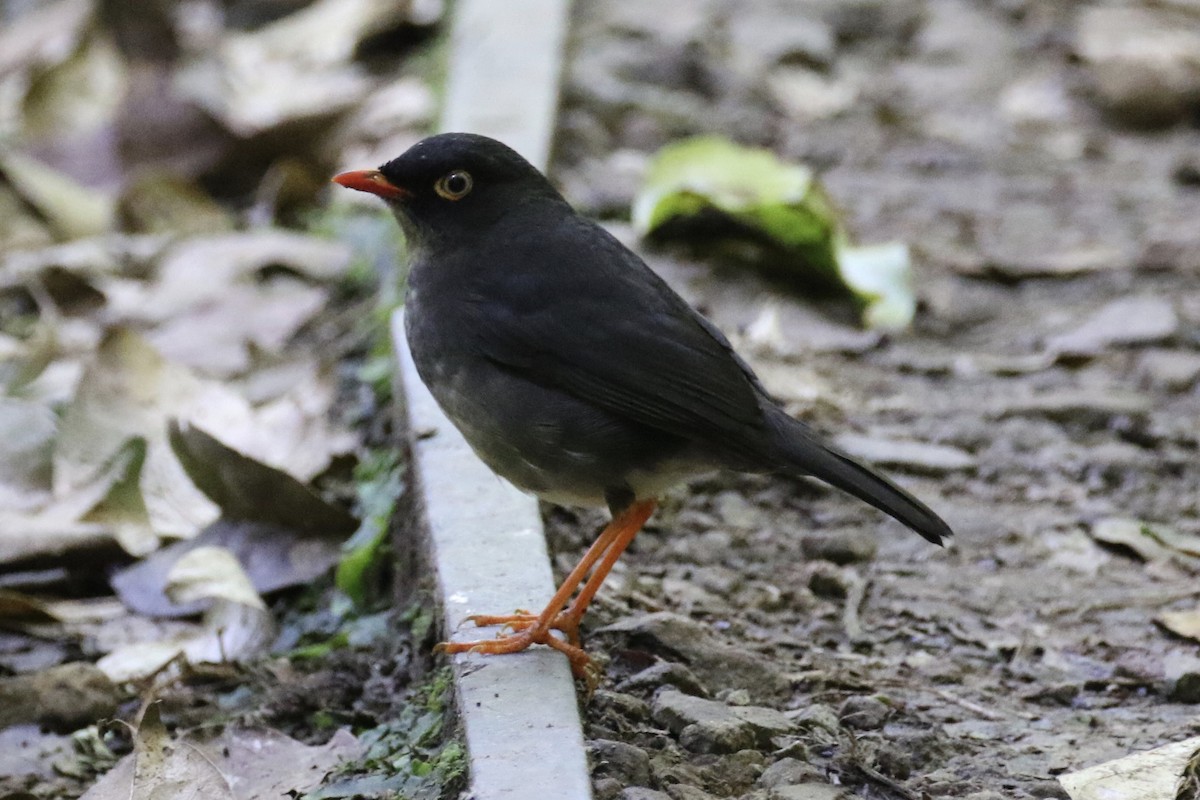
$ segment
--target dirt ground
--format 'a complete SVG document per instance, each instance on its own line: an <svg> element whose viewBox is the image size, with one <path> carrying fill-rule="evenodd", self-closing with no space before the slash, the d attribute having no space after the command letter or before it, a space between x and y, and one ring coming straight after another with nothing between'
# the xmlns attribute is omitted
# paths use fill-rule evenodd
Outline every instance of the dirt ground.
<svg viewBox="0 0 1200 800"><path fill-rule="evenodd" d="M1112 85L1113 42L1134 23L1186 29L1167 3L1115 9L1044 0L730 4L679 0L578 5L555 174L573 201L632 239L621 222L648 152L680 135L715 130L816 166L861 241L906 240L912 245L921 307L912 331L884 338L852 328L847 307L805 299L773 280L667 248L650 251L650 262L723 329L792 410L877 462L946 517L957 537L941 551L860 503L815 483L722 474L672 494L613 574L590 621L589 648L609 658L604 685L586 704L598 798L818 797L779 788L809 782L841 783L863 797L1066 797L1054 776L1200 733L1197 645L1154 624L1161 612L1194 609L1200 592L1195 554L1155 555L1097 542L1136 519L1194 536L1200 531L1200 177L1200 130L1194 104L1175 114L1170 89L1141 75L1136 53L1117 70L1134 88ZM559 568L569 565L604 517L548 509ZM784 712L745 735L728 714L746 706ZM675 690L717 702L690 707Z"/></svg>
<svg viewBox="0 0 1200 800"><path fill-rule="evenodd" d="M839 786L861 799L1066 797L1055 776L1200 734L1200 66L1200 9L1195 0L1146 0L1122 4L1033 0L594 0L575 3L552 176L575 205L604 221L723 329L788 409L882 468L945 516L957 536L939 550L863 504L813 481L719 474L672 492L610 578L585 621L585 644L605 671L595 693L581 692L597 800L833 800ZM174 736L265 726L319 747L344 726L358 735L362 759L312 796L457 798L467 763L449 720L450 675L430 653L437 634L424 585L406 583L413 554L400 551L395 590L355 608L327 578L270 596L271 618L281 629L267 656L178 674L165 686L95 678L108 619L84 636L52 625L0 634L0 796L78 797L136 744L127 722L153 697ZM239 210L213 208L195 225L189 200L162 230L184 237L295 223L315 206L329 209L327 175L389 159L434 127L448 23L439 3L413 3L413 20L367 21L346 41L361 74L350 83L315 79L310 56L329 42L322 24L316 45L241 35L320 3L229 1L227 25L197 16L103 14L77 31L113 28L131 64L162 57L88 139L34 135L32 151L78 179L124 185L126 166L167 163L211 206L210 193ZM912 329L891 336L862 330L850 301L811 297L784 281L674 243L640 243L627 219L649 159L659 147L697 133L718 133L815 168L861 243L908 242L920 304ZM386 354L372 350L356 322L378 316L373 267L399 265L394 223L374 205L305 224L358 249L357 275L328 275L329 313L292 336L327 358L342 354L339 407L367 444L387 453L398 439L385 403ZM202 34L289 45L278 60L305 75L249 97L224 82L213 106L160 94L190 62L221 76ZM131 558L113 543L49 570L5 567L0 585L114 603L107 576ZM604 514L545 507L556 567L565 573L604 520ZM80 274L125 289L165 277L135 258L103 259ZM358 509L403 527L413 514L391 511L401 465L389 461L372 474L384 506ZM97 334L116 314L85 278L49 288L80 296ZM50 41L25 56L54 63L56 80L30 82L72 94L80 75ZM168 355L227 382L246 379L248 366L216 364L192 347ZM171 65L149 20L175 30L189 57ZM298 155L309 171L294 202L278 187ZM361 486L335 470L322 489L344 505ZM280 101L278 121L240 117L241 102ZM130 219L104 229L124 236L159 230L126 206ZM41 301L9 287L1 305L31 316ZM270 262L246 280L263 291L286 272ZM38 222L31 250L69 241ZM320 114L305 110L319 87L337 89ZM97 689L94 703L63 690L76 684ZM149 624L118 608L134 633ZM175 344L207 340L193 326ZM80 50L105 66L109 50ZM199 13L211 4L164 4ZM114 141L137 146L115 157Z"/></svg>

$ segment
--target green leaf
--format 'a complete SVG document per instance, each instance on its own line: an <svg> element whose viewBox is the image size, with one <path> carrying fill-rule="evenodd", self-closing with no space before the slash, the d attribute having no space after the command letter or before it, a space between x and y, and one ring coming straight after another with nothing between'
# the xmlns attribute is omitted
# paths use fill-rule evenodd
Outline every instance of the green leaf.
<svg viewBox="0 0 1200 800"><path fill-rule="evenodd" d="M385 450L368 453L356 468L355 472L361 521L358 530L343 544L343 555L335 574L335 581L338 588L360 606L365 604L370 593L371 576L378 565L378 554L388 540L389 526L397 501L404 489L403 468L398 455L394 452Z"/></svg>
<svg viewBox="0 0 1200 800"><path fill-rule="evenodd" d="M915 310L915 298L911 290L907 247L902 242L867 248L852 248L834 205L809 168L784 162L768 150L743 147L721 138L708 136L685 140L664 148L654 158L641 192L634 202L633 225L643 236L661 230L666 223L717 214L735 224L730 228L770 243L782 254L791 274L832 281L850 291L863 306L863 320L867 327L897 329L909 325Z"/></svg>

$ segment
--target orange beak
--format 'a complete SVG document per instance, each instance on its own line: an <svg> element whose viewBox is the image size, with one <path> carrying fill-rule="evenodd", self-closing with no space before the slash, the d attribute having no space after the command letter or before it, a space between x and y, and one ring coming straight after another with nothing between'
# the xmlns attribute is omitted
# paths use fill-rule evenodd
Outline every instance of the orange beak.
<svg viewBox="0 0 1200 800"><path fill-rule="evenodd" d="M378 170L360 170L341 173L332 178L332 182L348 188L373 194L387 200L400 199L411 196L411 192L392 183Z"/></svg>

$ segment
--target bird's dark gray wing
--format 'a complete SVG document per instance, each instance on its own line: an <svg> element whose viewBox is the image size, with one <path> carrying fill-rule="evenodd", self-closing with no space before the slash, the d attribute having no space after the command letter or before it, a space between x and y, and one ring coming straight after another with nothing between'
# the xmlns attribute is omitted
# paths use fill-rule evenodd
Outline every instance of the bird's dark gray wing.
<svg viewBox="0 0 1200 800"><path fill-rule="evenodd" d="M722 334L694 311L636 256L599 227L577 217L534 241L511 240L504 260L516 267L497 279L502 284L470 297L478 346L490 360L531 379L566 391L631 421L757 459L768 442L758 384L747 366L733 352ZM542 265L537 274L522 272L525 263Z"/></svg>

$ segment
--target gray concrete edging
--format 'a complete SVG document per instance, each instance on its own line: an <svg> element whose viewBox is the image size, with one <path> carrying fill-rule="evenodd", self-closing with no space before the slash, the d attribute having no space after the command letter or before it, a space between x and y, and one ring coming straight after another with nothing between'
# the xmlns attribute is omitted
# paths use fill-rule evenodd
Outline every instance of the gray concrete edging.
<svg viewBox="0 0 1200 800"><path fill-rule="evenodd" d="M471 613L506 613L518 608L541 609L555 592L537 501L498 478L481 462L442 412L418 377L403 333L403 313L393 317L392 332L405 399L415 482L424 516L430 563L435 573L444 628L450 640L465 641L494 636L496 628L477 628L463 620ZM458 710L468 749L471 800L542 800L549 796L564 800L590 800L590 781L573 678L565 656L542 646L499 657L467 653L452 657Z"/></svg>
<svg viewBox="0 0 1200 800"><path fill-rule="evenodd" d="M494 475L477 457L439 408L418 376L404 337L402 312L394 315L392 333L407 410L414 474L424 514L430 560L435 572L447 635L458 642L495 635L495 630L463 625L466 615L542 609L555 590L537 502ZM459 713L466 740L471 777L469 795L472 800L591 800L591 787L575 687L564 655L541 646L503 657L463 653L452 658ZM448 80L440 129L485 134L509 144L539 168L547 167L556 119L560 76L570 5L567 0L459 0L455 3Z"/></svg>

